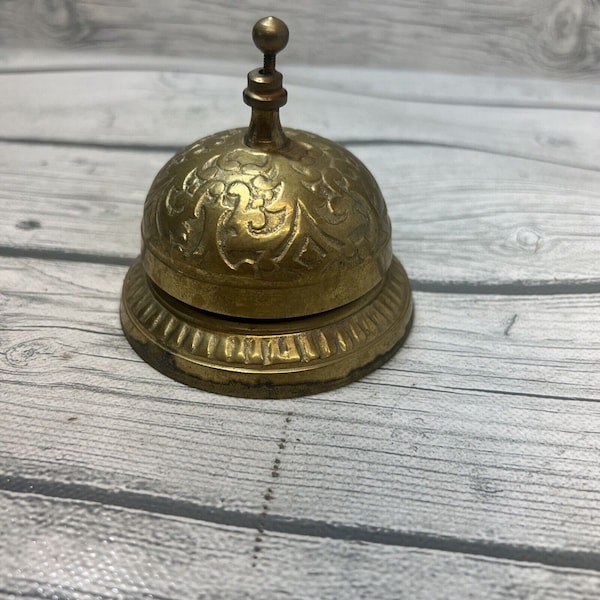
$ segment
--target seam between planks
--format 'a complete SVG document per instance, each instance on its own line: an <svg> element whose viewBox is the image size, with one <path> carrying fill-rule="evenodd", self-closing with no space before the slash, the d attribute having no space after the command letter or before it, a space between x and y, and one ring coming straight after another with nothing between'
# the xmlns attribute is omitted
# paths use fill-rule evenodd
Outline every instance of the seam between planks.
<svg viewBox="0 0 600 600"><path fill-rule="evenodd" d="M23 582L35 586L36 590L25 590L20 587L15 587L14 589L4 588L0 588L0 595L3 594L11 598L26 598L43 600L47 600L49 596L43 589L37 592L42 582L32 579L27 579L12 577L13 581ZM92 597L89 591L84 588L69 585L68 590L71 595L67 596L63 594L59 596L54 589L50 597L63 599L70 598L77 598L77 593L88 597ZM93 596L94 600L114 600L115 596L113 595L110 596L94 591ZM154 600L172 600L172 598L167 598L162 596L158 596L153 593L150 597ZM42 585L47 585L48 582L44 581ZM57 585L58 588L62 590L62 586Z"/></svg>
<svg viewBox="0 0 600 600"><path fill-rule="evenodd" d="M552 165L592 172L600 172L600 168L587 167L572 163L539 158L525 154L517 154L489 149L474 145L449 143L423 140L405 139L375 139L332 139L338 145L352 147L387 146L411 146L443 148L476 152L498 156L502 156ZM58 139L43 139L28 137L19 137L8 136L0 138L0 143L10 143L28 145L55 146L138 152L167 152L174 153L182 149L186 144L179 145L171 144L162 145L117 143L112 142L92 142Z"/></svg>
<svg viewBox="0 0 600 600"><path fill-rule="evenodd" d="M545 400L553 400L583 402L594 403L600 403L600 398L594 398L578 396L564 396L545 394L540 394L517 391L507 391L494 389L474 388L463 387L457 388L453 388L445 386L441 386L437 388L429 388L420 386L389 383L377 380L371 377L370 385L400 389L417 390L428 392L458 393L473 392L478 394L491 395L499 395L521 397L533 398ZM378 369L382 371L401 372L413 373L412 372L384 365Z"/></svg>
<svg viewBox="0 0 600 600"><path fill-rule="evenodd" d="M593 112L600 110L600 106L590 106L560 102L552 103L542 99L531 101L518 100L499 102L492 100L479 100L475 98L429 97L424 95L400 93L396 94L374 93L363 90L350 92L344 89L312 83L303 79L296 79L293 74L288 76L289 85L328 92L344 92L360 98L373 98L383 100L420 103L424 104L502 108L510 109L515 108ZM47 66L43 67L33 66L0 67L0 76L76 73L97 72L110 72L153 73L157 74L171 73L207 76L228 77L238 79L244 75L243 68L239 74L214 71L201 71L172 64L168 64L161 68L140 64L124 65L116 64L114 65L105 63L101 65ZM558 80L559 83L567 84L568 80ZM300 65L296 63L290 66L298 68ZM541 78L546 81L552 81L552 78ZM422 71L426 74L433 75L430 71ZM407 70L402 68L400 72Z"/></svg>
<svg viewBox="0 0 600 600"><path fill-rule="evenodd" d="M556 567L600 572L600 552L590 552L559 549L551 549L525 545L479 540L471 540L422 532L408 532L368 526L349 525L302 518L292 518L270 513L267 520L257 513L233 511L172 498L122 490L109 490L84 484L53 482L30 478L0 475L0 490L22 494L29 494L52 498L87 502L209 523L275 533L420 549L430 550Z"/></svg>
<svg viewBox="0 0 600 600"><path fill-rule="evenodd" d="M600 281L590 281L542 282L518 281L511 283L486 284L461 281L448 282L423 281L409 277L412 291L437 294L484 295L519 296L600 294ZM109 266L119 266L130 267L135 257L76 252L68 250L4 246L0 246L0 257L20 259L19 258L39 260L95 264Z"/></svg>

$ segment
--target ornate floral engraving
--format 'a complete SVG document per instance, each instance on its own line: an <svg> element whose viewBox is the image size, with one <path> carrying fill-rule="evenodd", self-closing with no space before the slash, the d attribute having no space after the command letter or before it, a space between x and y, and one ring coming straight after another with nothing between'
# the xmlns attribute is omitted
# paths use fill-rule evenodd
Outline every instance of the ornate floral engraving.
<svg viewBox="0 0 600 600"><path fill-rule="evenodd" d="M260 279L293 279L308 271L326 272L337 269L343 264L355 264L376 254L389 239L390 232L385 205L375 181L363 165L347 151L311 134L287 130L293 143L281 154L271 154L244 147L242 143L243 130L239 129L205 138L174 157L158 174L148 196L144 221L145 239L158 238L198 266L210 265L211 270L233 271ZM160 236L149 235L155 229Z"/></svg>

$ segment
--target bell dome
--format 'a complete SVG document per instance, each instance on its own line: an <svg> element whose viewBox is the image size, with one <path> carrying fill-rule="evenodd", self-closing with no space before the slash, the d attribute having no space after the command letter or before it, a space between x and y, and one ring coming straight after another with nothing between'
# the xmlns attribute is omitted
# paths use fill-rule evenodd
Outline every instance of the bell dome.
<svg viewBox="0 0 600 600"><path fill-rule="evenodd" d="M358 378L382 364L401 345L409 329L412 315L410 284L400 263L392 256L390 222L379 186L365 165L343 147L317 135L300 130L281 128L278 110L288 101L281 74L275 69L275 55L287 45L289 31L282 21L270 16L254 25L253 41L264 54L264 66L249 73L243 99L253 109L249 127L224 131L202 138L174 155L157 174L147 195L142 222L142 251L125 278L121 307L123 330L135 350L151 365L179 381L211 391L248 397L277 397L294 396L337 387Z"/></svg>
<svg viewBox="0 0 600 600"><path fill-rule="evenodd" d="M235 317L276 319L310 315L333 309L358 299L381 282L391 263L391 229L384 201L376 181L364 165L346 149L323 138L303 131L284 129L287 144L276 153L244 145L245 129L235 129L209 136L193 144L174 156L157 175L147 197L142 228L143 245L142 258L146 272L156 285L175 298L199 309Z"/></svg>

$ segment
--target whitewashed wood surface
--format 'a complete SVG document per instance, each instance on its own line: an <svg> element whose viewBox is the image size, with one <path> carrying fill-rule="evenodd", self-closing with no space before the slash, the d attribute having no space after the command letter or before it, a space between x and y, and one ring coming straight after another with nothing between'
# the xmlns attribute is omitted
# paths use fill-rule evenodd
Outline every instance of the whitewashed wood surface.
<svg viewBox="0 0 600 600"><path fill-rule="evenodd" d="M191 58L218 57L240 63L252 56L246 34L258 18L274 12L288 23L293 33L286 52L289 61L302 64L352 65L443 72L584 78L599 75L598 47L600 43L600 7L595 0L505 0L498 2L487 0L381 0L367 3L362 0L254 0L248 4L234 1L162 0L4 0L0 4L0 44L5 47L36 50L41 54L50 49L66 49L80 53L100 51L129 55L172 56Z"/></svg>
<svg viewBox="0 0 600 600"><path fill-rule="evenodd" d="M434 11L428 23L448 23L438 48L447 70L487 70L512 74L506 78L396 71L383 59L384 72L330 67L348 52L343 39L329 40L339 51L318 67L284 69L290 99L282 114L283 124L310 129L345 143L377 176L387 201L394 229L394 249L408 270L415 291L416 321L406 345L385 367L344 389L295 400L259 401L222 397L186 388L157 373L135 355L121 333L118 316L119 291L127 266L139 251L139 227L145 193L155 172L178 147L216 130L246 123L248 110L241 101L247 46L236 40L218 62L191 61L192 33L177 48L163 32L170 17L165 3L147 11L146 29L114 28L115 21L132 24L143 3L61 1L0 3L2 43L13 50L0 59L0 415L0 598L463 598L592 599L600 596L600 129L597 65L590 57L596 34L597 4L586 2L460 3L382 4L365 25L375 28L398 6L399 20ZM505 24L523 14L536 15L513 31L498 27L504 43L495 58L481 50L494 43L489 31L462 33L455 28L472 12ZM533 23L555 23L545 34L555 51L540 60L539 37L524 45ZM234 5L209 6L220 37ZM551 72L561 80L519 79L518 75ZM382 44L371 40L363 60L372 63ZM586 33L577 50L569 49L580 23ZM309 10L297 5L298 22L308 30ZM310 60L314 46L303 54L290 48L290 60ZM360 11L349 2L345 20L356 24ZM149 56L159 48L180 58ZM201 12L190 11L190 33ZM467 45L474 61L468 69L464 59ZM397 55L409 41L396 39ZM179 0L178 9L196 4Z"/></svg>

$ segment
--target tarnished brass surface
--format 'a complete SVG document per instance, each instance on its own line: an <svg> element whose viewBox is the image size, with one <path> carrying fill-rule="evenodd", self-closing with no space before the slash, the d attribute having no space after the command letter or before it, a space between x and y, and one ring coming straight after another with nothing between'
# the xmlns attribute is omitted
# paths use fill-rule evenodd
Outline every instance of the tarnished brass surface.
<svg viewBox="0 0 600 600"><path fill-rule="evenodd" d="M126 276L121 312L123 326L134 349L155 368L176 380L211 391L237 396L276 398L303 395L340 386L359 378L381 365L400 346L409 330L412 308L406 274L398 261L394 259L385 279L373 290L361 298L334 310L307 317L266 321L232 319L197 310L165 294L147 278L138 258Z"/></svg>
<svg viewBox="0 0 600 600"><path fill-rule="evenodd" d="M144 269L157 285L179 300L208 311L244 318L285 318L318 313L338 307L363 295L381 281L391 262L391 230L382 195L373 177L360 161L342 147L304 131L284 130L290 142L278 152L269 152L244 146L245 129L236 129L210 136L190 146L168 162L155 179L148 196L142 227Z"/></svg>
<svg viewBox="0 0 600 600"><path fill-rule="evenodd" d="M381 191L368 169L346 149L314 134L280 127L279 108L288 101L280 73L275 70L275 54L288 44L287 26L272 16L258 22L253 31L254 42L265 54L264 67L250 72L243 100L252 108L250 127L215 134L197 141L174 156L157 175L148 193L142 223L142 255L128 273L123 290L121 314L124 331L135 350L153 366L180 382L217 392L250 397L280 397L305 394L342 385L377 367L395 351L408 331L412 310L409 282L399 262L392 257L390 224Z"/></svg>

